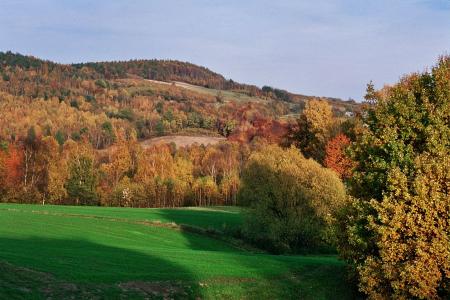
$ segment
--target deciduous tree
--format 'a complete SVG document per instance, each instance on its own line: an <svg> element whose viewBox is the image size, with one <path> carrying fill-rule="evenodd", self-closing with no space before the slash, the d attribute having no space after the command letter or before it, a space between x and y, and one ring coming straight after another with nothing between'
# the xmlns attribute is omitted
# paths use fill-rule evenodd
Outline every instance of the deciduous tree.
<svg viewBox="0 0 450 300"><path fill-rule="evenodd" d="M373 299L391 298L406 299L428 299L445 298L449 296L450 272L450 165L450 57L443 57L431 71L404 77L398 84L375 93L370 85L367 99L371 100L364 122L365 129L353 148L353 156L358 161L352 181L352 194L357 197L352 205L341 218L340 252L354 268L360 281L360 289Z"/></svg>
<svg viewBox="0 0 450 300"><path fill-rule="evenodd" d="M242 187L239 195L240 203L251 208L245 228L246 234L255 242L276 252L295 251L321 248L334 242L332 224L335 212L345 204L345 187L334 172L321 166L313 160L304 158L302 154L295 148L285 150L276 146L269 146L260 151L252 154L243 172L242 179Z"/></svg>
<svg viewBox="0 0 450 300"><path fill-rule="evenodd" d="M354 164L352 160L346 152L351 142L349 138L343 134L339 134L328 142L325 150L326 154L324 162L325 166L333 170L343 179L347 179L351 177Z"/></svg>

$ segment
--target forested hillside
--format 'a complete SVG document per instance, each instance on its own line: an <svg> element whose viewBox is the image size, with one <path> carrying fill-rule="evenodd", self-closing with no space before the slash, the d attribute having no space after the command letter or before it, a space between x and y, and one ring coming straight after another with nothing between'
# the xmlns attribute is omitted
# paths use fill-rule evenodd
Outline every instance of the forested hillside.
<svg viewBox="0 0 450 300"><path fill-rule="evenodd" d="M155 207L194 205L235 204L240 182L241 171L251 153L269 144L289 145L299 143L294 133L318 125L322 136L314 142L313 157L323 162L326 142L342 129L340 123L349 123L343 112L356 112L358 107L340 101L338 106L329 104L331 99L309 100L290 98L293 94L267 87L262 88L236 83L203 67L175 61L141 60L65 65L7 52L0 54L0 172L1 201ZM185 147L152 144L148 139L167 135L226 137L226 141L213 145L193 145ZM327 112L326 120L314 120L299 127L298 117L318 109Z"/></svg>

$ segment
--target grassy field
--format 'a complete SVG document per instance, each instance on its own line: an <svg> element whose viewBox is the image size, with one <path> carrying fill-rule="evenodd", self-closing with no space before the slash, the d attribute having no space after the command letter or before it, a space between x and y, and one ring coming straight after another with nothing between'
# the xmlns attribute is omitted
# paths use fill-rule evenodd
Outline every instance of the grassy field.
<svg viewBox="0 0 450 300"><path fill-rule="evenodd" d="M126 83L133 82L139 84L127 89L131 93L148 90L153 86L166 87L174 85L174 86L198 93L207 95L215 97L220 93L222 97L225 102L231 101L246 102L253 102L268 101L260 97L255 96L251 96L243 92L239 91L223 90L208 88L201 86L193 85L188 83L176 81L170 82L159 81L155 80L143 79L136 79L138 78L132 80L124 79L117 80L117 82L122 82Z"/></svg>
<svg viewBox="0 0 450 300"><path fill-rule="evenodd" d="M220 92L225 102L226 101L237 101L250 102L267 101L259 97L251 96L240 92L234 91L224 90L220 90L203 87L190 84L182 82L175 82L175 85L179 87L185 88L189 90L210 95L213 96L217 96Z"/></svg>
<svg viewBox="0 0 450 300"><path fill-rule="evenodd" d="M253 299L354 299L353 289L345 282L345 266L333 256L278 256L249 252L235 247L231 244L211 237L157 224L184 224L197 227L221 230L240 226L241 214L238 208L154 209L142 209L52 206L0 204L0 299L63 299L67 298L128 299L158 298Z"/></svg>

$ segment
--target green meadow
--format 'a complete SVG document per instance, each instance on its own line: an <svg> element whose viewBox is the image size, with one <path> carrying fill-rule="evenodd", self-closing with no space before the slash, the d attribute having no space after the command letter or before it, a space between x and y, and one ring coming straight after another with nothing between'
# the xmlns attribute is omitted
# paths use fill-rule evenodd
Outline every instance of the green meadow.
<svg viewBox="0 0 450 300"><path fill-rule="evenodd" d="M211 208L148 209L0 204L0 299L162 299L166 298L185 299L219 299L352 299L356 296L346 281L345 265L334 256L279 256L253 251L220 237L228 231L239 227L242 221L242 214L239 208L215 207Z"/></svg>

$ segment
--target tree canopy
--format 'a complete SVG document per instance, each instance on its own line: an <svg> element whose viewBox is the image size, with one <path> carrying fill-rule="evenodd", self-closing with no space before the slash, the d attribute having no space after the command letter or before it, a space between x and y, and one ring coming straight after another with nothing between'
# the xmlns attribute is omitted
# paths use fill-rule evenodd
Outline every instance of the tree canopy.
<svg viewBox="0 0 450 300"><path fill-rule="evenodd" d="M356 198L353 204L343 215L341 253L353 266L359 277L361 290L373 298L395 297L400 299L423 298L432 299L449 295L450 272L450 165L450 57L442 57L430 72L413 74L402 78L398 84L376 92L370 84L366 99L370 100L364 120L365 129L358 138L353 149L353 157L357 163L351 186L352 193Z"/></svg>
<svg viewBox="0 0 450 300"><path fill-rule="evenodd" d="M323 167L313 160L304 158L298 149L292 148L285 150L277 146L268 146L262 150L252 154L243 172L242 179L242 187L239 195L240 203L250 208L249 215L247 220L246 231L251 240L276 252L317 250L333 243L332 223L334 219L334 214L345 202L345 187L334 172Z"/></svg>

